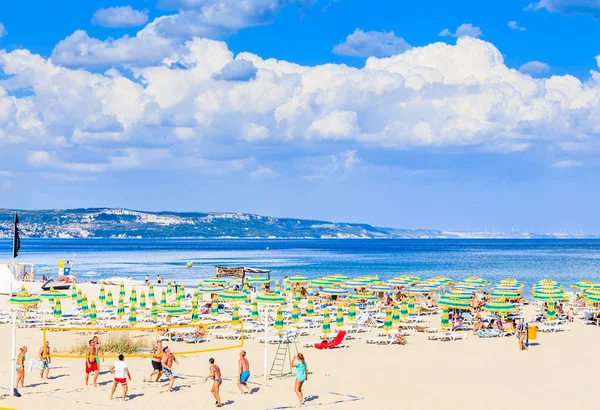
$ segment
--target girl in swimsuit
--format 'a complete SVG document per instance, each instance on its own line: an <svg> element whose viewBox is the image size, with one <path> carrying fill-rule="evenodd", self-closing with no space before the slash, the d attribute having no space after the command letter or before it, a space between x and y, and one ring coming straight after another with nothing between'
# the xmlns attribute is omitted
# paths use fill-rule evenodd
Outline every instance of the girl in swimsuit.
<svg viewBox="0 0 600 410"><path fill-rule="evenodd" d="M302 389L303 383L308 380L308 371L305 359L302 353L299 353L293 357L290 366L296 368L296 377L294 389L299 399L299 404L304 404L304 401Z"/></svg>
<svg viewBox="0 0 600 410"><path fill-rule="evenodd" d="M24 346L20 348L20 352L16 360L16 376L17 376L15 385L15 389L19 388L19 383L23 389L24 388L25 364L25 359L26 361L25 355L27 351L27 347Z"/></svg>

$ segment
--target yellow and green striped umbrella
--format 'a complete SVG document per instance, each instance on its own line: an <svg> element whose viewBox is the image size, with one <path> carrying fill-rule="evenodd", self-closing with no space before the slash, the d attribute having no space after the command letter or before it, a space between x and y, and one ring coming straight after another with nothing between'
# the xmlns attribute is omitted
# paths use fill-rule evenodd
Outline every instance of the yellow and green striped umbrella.
<svg viewBox="0 0 600 410"><path fill-rule="evenodd" d="M370 294L352 294L348 297L352 300L359 300L374 301L378 300L378 297L376 295Z"/></svg>
<svg viewBox="0 0 600 410"><path fill-rule="evenodd" d="M310 282L312 286L316 286L323 287L330 286L334 283L330 280L326 279L315 279Z"/></svg>
<svg viewBox="0 0 600 410"><path fill-rule="evenodd" d="M82 300L81 310L83 315L87 316L89 313L88 301L87 296L83 295Z"/></svg>
<svg viewBox="0 0 600 410"><path fill-rule="evenodd" d="M336 315L336 324L339 328L340 327L344 325L344 314L343 309L341 305L338 305Z"/></svg>
<svg viewBox="0 0 600 410"><path fill-rule="evenodd" d="M156 320L158 316L158 307L155 299L152 299L151 311L150 312L150 317L152 320Z"/></svg>
<svg viewBox="0 0 600 410"><path fill-rule="evenodd" d="M281 306L278 306L274 327L277 330L282 330L284 326L283 321L283 315Z"/></svg>
<svg viewBox="0 0 600 410"><path fill-rule="evenodd" d="M161 292L160 303L161 306L166 306L167 302L166 297L166 293L163 289Z"/></svg>
<svg viewBox="0 0 600 410"><path fill-rule="evenodd" d="M409 295L408 305L408 309L409 313L414 313L415 309L415 298L413 294Z"/></svg>
<svg viewBox="0 0 600 410"><path fill-rule="evenodd" d="M198 304L196 300L194 300L192 304L191 322L193 322L194 323L199 321L198 308Z"/></svg>
<svg viewBox="0 0 600 410"><path fill-rule="evenodd" d="M541 301L550 301L548 302L563 300L567 298L567 297L564 291L554 291L556 292L548 293L534 293L533 295L533 299Z"/></svg>
<svg viewBox="0 0 600 410"><path fill-rule="evenodd" d="M97 313L95 301L92 300L91 303L90 308L89 319L92 324L93 324L96 322L97 318Z"/></svg>
<svg viewBox="0 0 600 410"><path fill-rule="evenodd" d="M146 296L143 290L142 290L140 294L140 309L146 309L147 305L146 298Z"/></svg>
<svg viewBox="0 0 600 410"><path fill-rule="evenodd" d="M322 330L323 334L327 335L330 333L331 329L330 324L329 309L325 308L323 312L323 317Z"/></svg>
<svg viewBox="0 0 600 410"><path fill-rule="evenodd" d="M275 284L275 291L274 293L278 295L280 295L281 294L281 290L279 282L280 281L276 281Z"/></svg>
<svg viewBox="0 0 600 410"><path fill-rule="evenodd" d="M67 298L70 297L66 294L57 291L52 288L48 291L44 292L39 295L40 298L48 299L50 303L54 303L52 302L57 299Z"/></svg>
<svg viewBox="0 0 600 410"><path fill-rule="evenodd" d="M547 317L550 321L556 317L556 315L554 303L550 302L549 304L548 302Z"/></svg>
<svg viewBox="0 0 600 410"><path fill-rule="evenodd" d="M124 300L126 296L125 291L125 286L123 282L120 283L119 296L122 297Z"/></svg>
<svg viewBox="0 0 600 410"><path fill-rule="evenodd" d="M62 318L63 312L62 313L62 308L60 300L56 300L55 305L53 310L53 314L56 320L58 321Z"/></svg>
<svg viewBox="0 0 600 410"><path fill-rule="evenodd" d="M296 276L292 276L289 278L289 282L294 283L304 283L309 281L309 278L305 276L301 275L294 275Z"/></svg>
<svg viewBox="0 0 600 410"><path fill-rule="evenodd" d="M258 295L257 295L255 300L259 303L264 304L280 304L285 303L286 299L282 296L279 296L274 293L263 292Z"/></svg>
<svg viewBox="0 0 600 410"><path fill-rule="evenodd" d="M392 309L388 306L386 309L385 319L384 324L384 329L386 332L387 333L391 331L392 329L393 324L392 317Z"/></svg>
<svg viewBox="0 0 600 410"><path fill-rule="evenodd" d="M218 304L217 299L215 296L212 301L211 308L211 316L218 316L219 313L218 308Z"/></svg>
<svg viewBox="0 0 600 410"><path fill-rule="evenodd" d="M111 290L108 290L106 301L106 307L110 308L114 306L113 296Z"/></svg>
<svg viewBox="0 0 600 410"><path fill-rule="evenodd" d="M312 297L309 297L308 299L306 313L307 316L310 317L314 316L314 302Z"/></svg>
<svg viewBox="0 0 600 410"><path fill-rule="evenodd" d="M343 284L343 286L347 288L358 289L370 287L368 286L370 285L364 282L352 281L348 281ZM331 286L331 282L327 285L320 285L323 286ZM314 280L313 283L314 285Z"/></svg>
<svg viewBox="0 0 600 410"><path fill-rule="evenodd" d="M299 303L295 302L293 304L292 314L291 318L293 323L297 323L299 320L299 313L298 304Z"/></svg>
<svg viewBox="0 0 600 410"><path fill-rule="evenodd" d="M235 324L239 323L240 320L239 315L239 308L237 303L235 303L233 307L232 320L233 323Z"/></svg>
<svg viewBox="0 0 600 410"><path fill-rule="evenodd" d="M132 288L130 295L130 296L129 300L130 304L135 305L137 304L137 293L135 288Z"/></svg>
<svg viewBox="0 0 600 410"><path fill-rule="evenodd" d="M394 324L399 322L400 320L400 310L396 301L393 305L392 316L392 323Z"/></svg>
<svg viewBox="0 0 600 410"><path fill-rule="evenodd" d="M407 301L404 299L403 299L401 304L400 315L404 321L405 320L407 319L409 315L409 311Z"/></svg>
<svg viewBox="0 0 600 410"><path fill-rule="evenodd" d="M103 284L100 289L99 296L98 300L101 305L105 305L106 297L106 292Z"/></svg>
<svg viewBox="0 0 600 410"><path fill-rule="evenodd" d="M356 306L354 302L350 302L348 313L348 317L349 321L355 321L356 319Z"/></svg>
<svg viewBox="0 0 600 410"><path fill-rule="evenodd" d="M169 281L167 282L166 295L169 300L173 292L171 281Z"/></svg>
<svg viewBox="0 0 600 410"><path fill-rule="evenodd" d="M585 298L588 302L593 303L600 303L600 294L586 294Z"/></svg>
<svg viewBox="0 0 600 410"><path fill-rule="evenodd" d="M165 314L170 317L173 316L181 316L185 315L189 313L189 311L176 304L172 304L164 306L160 306L155 310L159 313L161 313Z"/></svg>
<svg viewBox="0 0 600 410"><path fill-rule="evenodd" d="M31 305L34 305L41 302L41 299L35 296L30 295L27 291L23 288L18 295L13 297L8 300L9 303L23 306L26 308Z"/></svg>
<svg viewBox="0 0 600 410"><path fill-rule="evenodd" d="M494 302L489 302L482 308L485 310L499 314L500 316L504 316L509 313L518 310L517 306L515 304L506 302L500 302L496 301Z"/></svg>
<svg viewBox="0 0 600 410"><path fill-rule="evenodd" d="M217 297L217 298L221 300L228 301L244 301L247 299L247 295L241 292L237 291L225 291L227 292L219 293Z"/></svg>
<svg viewBox="0 0 600 410"><path fill-rule="evenodd" d="M77 300L78 292L78 290L74 283L71 287L71 299L73 300Z"/></svg>
<svg viewBox="0 0 600 410"><path fill-rule="evenodd" d="M591 281L586 280L575 283L572 287L572 288L584 290L582 289L596 289L600 288L600 284L595 283Z"/></svg>
<svg viewBox="0 0 600 410"><path fill-rule="evenodd" d="M470 304L465 301L457 300L444 297L445 295L438 300L438 305L447 308L458 309L463 310L467 310L471 309L471 308Z"/></svg>
<svg viewBox="0 0 600 410"><path fill-rule="evenodd" d="M507 291L497 290L495 291L490 293L490 298L493 299L508 299L512 300L517 299L521 296L520 295L519 293L515 291Z"/></svg>
<svg viewBox="0 0 600 410"><path fill-rule="evenodd" d="M442 329L446 329L450 327L449 316L449 312L447 308L444 308L441 319L441 327Z"/></svg>
<svg viewBox="0 0 600 410"><path fill-rule="evenodd" d="M150 300L154 298L155 297L155 293L153 284L151 282L150 286L149 284L148 297Z"/></svg>
<svg viewBox="0 0 600 410"><path fill-rule="evenodd" d="M131 326L135 326L137 323L137 317L136 308L134 304L133 303L130 307L130 312L128 320L129 325Z"/></svg>
<svg viewBox="0 0 600 410"><path fill-rule="evenodd" d="M256 300L255 299L252 303L251 308L251 317L253 320L257 320L259 316L258 309L258 304Z"/></svg>
<svg viewBox="0 0 600 410"><path fill-rule="evenodd" d="M122 318L125 314L124 304L123 297L120 296L118 301L117 310L117 316L120 318Z"/></svg>
<svg viewBox="0 0 600 410"><path fill-rule="evenodd" d="M79 289L77 293L77 306L81 308L83 300L83 295L81 289Z"/></svg>

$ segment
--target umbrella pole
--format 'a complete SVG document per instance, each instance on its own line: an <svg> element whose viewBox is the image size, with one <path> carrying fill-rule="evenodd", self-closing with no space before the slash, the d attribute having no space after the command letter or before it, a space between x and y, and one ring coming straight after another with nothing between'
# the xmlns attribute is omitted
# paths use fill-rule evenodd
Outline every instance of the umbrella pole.
<svg viewBox="0 0 600 410"><path fill-rule="evenodd" d="M268 375L267 371L268 365L268 309L269 311L268 305L265 305L265 327L264 354L264 376L265 380L268 380ZM13 356L14 354L14 348L13 350Z"/></svg>
<svg viewBox="0 0 600 410"><path fill-rule="evenodd" d="M15 367L16 359L15 355L16 345L16 312L13 311L12 318L12 333L11 366L9 371L10 373L10 382L11 384L9 389L10 393L10 396L14 396L15 386ZM12 296L12 282L11 280L10 293L11 298Z"/></svg>

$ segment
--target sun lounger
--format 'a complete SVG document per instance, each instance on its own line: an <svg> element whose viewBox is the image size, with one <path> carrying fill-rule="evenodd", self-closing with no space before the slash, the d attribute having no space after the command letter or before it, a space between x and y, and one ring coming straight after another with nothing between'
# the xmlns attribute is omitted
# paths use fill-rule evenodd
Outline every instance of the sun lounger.
<svg viewBox="0 0 600 410"><path fill-rule="evenodd" d="M232 333L227 333L217 334L214 336L218 339L239 340L240 340L242 336L242 332L230 332ZM252 334L245 334L244 332L244 339L253 339L255 336Z"/></svg>
<svg viewBox="0 0 600 410"><path fill-rule="evenodd" d="M187 343L192 343L196 344L199 343L206 342L206 339L202 337L198 337L188 336L190 337L185 337L184 336L183 341Z"/></svg>
<svg viewBox="0 0 600 410"><path fill-rule="evenodd" d="M388 337L383 336L385 337L377 337L369 338L365 339L366 343L368 344L389 345L396 344L400 344L395 337L387 336Z"/></svg>
<svg viewBox="0 0 600 410"><path fill-rule="evenodd" d="M346 332L344 331L339 331L335 338L331 341L330 342L324 341L321 342L314 345L315 348L321 350L335 348L337 348L348 347L342 343L344 340L346 336Z"/></svg>
<svg viewBox="0 0 600 410"><path fill-rule="evenodd" d="M560 324L556 324L558 325L538 325L537 327L539 332L557 332L566 331L570 330L568 325Z"/></svg>
<svg viewBox="0 0 600 410"><path fill-rule="evenodd" d="M467 336L467 335L463 333L461 334L448 332L444 332L442 333L438 333L429 335L428 338L430 340L451 341L460 340L466 340Z"/></svg>

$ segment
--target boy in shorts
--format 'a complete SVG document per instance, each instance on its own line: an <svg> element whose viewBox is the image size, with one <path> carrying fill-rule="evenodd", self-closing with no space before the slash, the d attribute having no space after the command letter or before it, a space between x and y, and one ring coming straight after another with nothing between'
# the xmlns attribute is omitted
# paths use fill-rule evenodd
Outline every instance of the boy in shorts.
<svg viewBox="0 0 600 410"><path fill-rule="evenodd" d="M120 359L111 366L110 370L114 375L114 382L111 393L110 398L112 400L118 384L121 384L123 388L123 394L122 401L126 400L128 389L127 383L127 379L131 380L131 376L127 365L124 361L124 355L120 354L118 359Z"/></svg>

